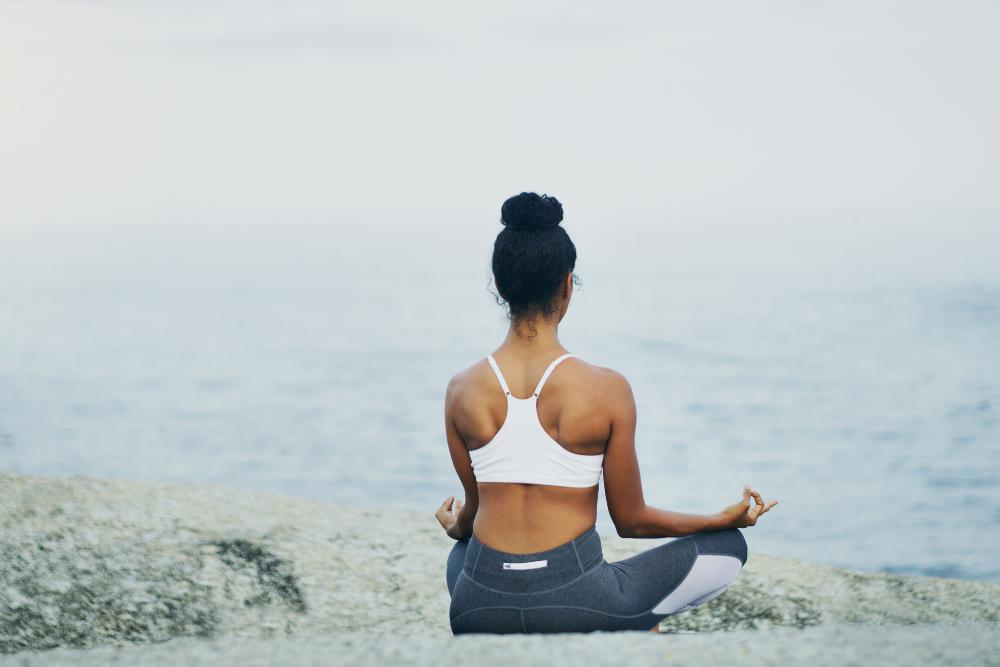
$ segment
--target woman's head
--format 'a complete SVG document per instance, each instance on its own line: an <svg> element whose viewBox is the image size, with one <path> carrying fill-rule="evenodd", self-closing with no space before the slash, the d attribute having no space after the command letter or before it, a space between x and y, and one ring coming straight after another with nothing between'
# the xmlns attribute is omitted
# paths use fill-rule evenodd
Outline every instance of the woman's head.
<svg viewBox="0 0 1000 667"><path fill-rule="evenodd" d="M508 317L515 323L539 318L546 319L558 313L560 318L568 304L572 283L577 281L574 271L577 249L560 223L563 218L562 204L554 197L526 192L507 198L501 209L501 222L505 227L496 237L492 259L492 270L499 297L508 307Z"/></svg>

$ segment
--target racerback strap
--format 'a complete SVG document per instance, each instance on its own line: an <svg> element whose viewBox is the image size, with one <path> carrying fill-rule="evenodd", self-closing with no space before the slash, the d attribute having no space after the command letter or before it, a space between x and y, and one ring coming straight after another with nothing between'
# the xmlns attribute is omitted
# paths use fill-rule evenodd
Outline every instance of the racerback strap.
<svg viewBox="0 0 1000 667"><path fill-rule="evenodd" d="M497 363L492 354L488 354L487 358L500 384L506 395L511 395L507 384L499 368Z"/></svg>
<svg viewBox="0 0 1000 667"><path fill-rule="evenodd" d="M568 353L558 357L550 363L540 380L533 393L533 397L538 397L546 381L557 365L562 361L567 358L575 356L573 353Z"/></svg>
<svg viewBox="0 0 1000 667"><path fill-rule="evenodd" d="M575 356L571 352L558 357L550 363L543 374L532 395L534 397L538 397L546 381L556 366L562 361L567 358ZM492 354L488 354L487 359L499 382L503 390L507 396L511 395L509 388L503 376L495 359Z"/></svg>

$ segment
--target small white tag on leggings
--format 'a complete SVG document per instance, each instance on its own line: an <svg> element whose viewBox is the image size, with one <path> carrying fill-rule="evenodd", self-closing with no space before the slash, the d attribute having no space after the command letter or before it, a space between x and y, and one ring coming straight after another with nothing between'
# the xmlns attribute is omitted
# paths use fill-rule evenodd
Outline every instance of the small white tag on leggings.
<svg viewBox="0 0 1000 667"><path fill-rule="evenodd" d="M503 562L503 569L515 569L519 570L540 568L547 566L547 559L539 560L527 562Z"/></svg>

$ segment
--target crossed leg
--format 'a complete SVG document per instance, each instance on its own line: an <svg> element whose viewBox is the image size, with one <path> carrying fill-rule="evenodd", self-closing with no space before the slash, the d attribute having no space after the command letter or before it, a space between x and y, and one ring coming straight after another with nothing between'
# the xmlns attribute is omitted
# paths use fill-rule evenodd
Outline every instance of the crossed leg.
<svg viewBox="0 0 1000 667"><path fill-rule="evenodd" d="M685 611L710 601L722 594L738 574L747 559L746 542L737 528L689 535L641 552L629 558L609 564L617 570L617 581L625 600L652 615L664 617ZM451 596L463 566L469 541L463 540L455 543L448 556L446 571L446 585ZM658 623L648 631L659 632Z"/></svg>
<svg viewBox="0 0 1000 667"><path fill-rule="evenodd" d="M738 529L724 531L697 533L656 547L613 564L624 571L637 590L661 588L657 598L645 598L654 603L649 613L666 616L689 610L712 600L722 594L735 578L746 561L746 543ZM650 631L659 632L658 623Z"/></svg>
<svg viewBox="0 0 1000 667"><path fill-rule="evenodd" d="M690 571L681 582L651 610L656 614L674 614L701 604L717 597L731 583L742 567L742 561L736 556L712 554L698 554Z"/></svg>

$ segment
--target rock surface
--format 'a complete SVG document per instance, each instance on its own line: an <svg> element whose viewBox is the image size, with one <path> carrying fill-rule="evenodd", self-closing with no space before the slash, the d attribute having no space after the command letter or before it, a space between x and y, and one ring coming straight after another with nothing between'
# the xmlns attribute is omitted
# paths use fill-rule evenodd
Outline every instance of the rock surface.
<svg viewBox="0 0 1000 667"><path fill-rule="evenodd" d="M734 585L714 602L663 622L664 630L739 631L709 634L604 633L542 637L451 637L448 624L448 594L444 582L444 563L453 541L444 535L431 513L370 509L199 484L102 480L86 477L50 478L0 473L0 653L18 653L16 664L41 664L59 646L60 664L109 664L120 654L123 661L174 665L172 655L189 655L185 664L207 663L276 664L260 657L278 651L299 657L295 664L308 664L309 650L319 651L315 660L340 656L342 664L402 660L420 663L423 649L446 655L470 650L502 659L514 646L548 655L600 643L604 650L632 651L636 660L663 660L666 645L680 657L715 651L738 657L754 646L796 646L808 656L818 641L846 657L844 642L875 648L893 636L942 659L966 660L1000 635L1000 585L947 579L864 573L753 553ZM657 542L604 536L605 557L611 562L645 549ZM170 640L172 649L147 645ZM760 663L780 654L758 654ZM100 651L68 651L109 645ZM961 647L949 640L966 637Z"/></svg>
<svg viewBox="0 0 1000 667"><path fill-rule="evenodd" d="M454 638L440 634L338 633L320 638L235 639L197 640L185 637L161 644L80 650L62 649L0 657L0 664L22 667L104 667L108 666L173 667L326 667L330 665L370 666L397 665L505 665L549 667L556 665L604 665L694 667L726 666L779 667L840 665L912 667L916 665L969 667L1000 664L996 625L964 624L948 627L917 625L902 626L842 625L817 625L806 629L776 628L771 630L669 635L639 632L548 635L467 635Z"/></svg>

